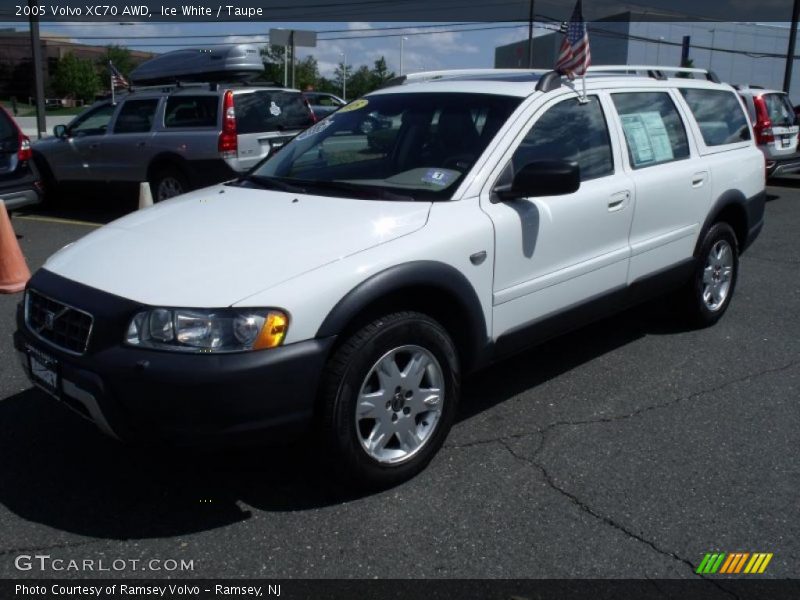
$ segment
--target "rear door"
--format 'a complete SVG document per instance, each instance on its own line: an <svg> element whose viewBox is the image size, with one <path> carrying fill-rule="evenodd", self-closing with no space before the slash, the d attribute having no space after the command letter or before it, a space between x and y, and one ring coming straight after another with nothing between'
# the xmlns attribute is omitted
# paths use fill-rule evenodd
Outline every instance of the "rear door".
<svg viewBox="0 0 800 600"><path fill-rule="evenodd" d="M98 155L93 162L97 177L105 181L146 181L146 174L148 147L152 145L153 130L159 103L159 97L148 98L128 98L122 105L112 125L112 132L99 141Z"/></svg>
<svg viewBox="0 0 800 600"><path fill-rule="evenodd" d="M711 191L709 168L705 159L701 157L687 132L687 125L677 106L672 90L641 89L637 90L612 91L611 96L617 117L615 121L625 142L624 167L634 182L635 194L635 208L630 234L631 258L628 279L629 283L672 266L692 256L700 225L700 217L708 207Z"/></svg>
<svg viewBox="0 0 800 600"><path fill-rule="evenodd" d="M234 95L234 103L238 140L238 156L234 168L238 171L248 170L268 155L273 148L278 148L314 122L314 117L306 101L300 92L287 90L237 90Z"/></svg>

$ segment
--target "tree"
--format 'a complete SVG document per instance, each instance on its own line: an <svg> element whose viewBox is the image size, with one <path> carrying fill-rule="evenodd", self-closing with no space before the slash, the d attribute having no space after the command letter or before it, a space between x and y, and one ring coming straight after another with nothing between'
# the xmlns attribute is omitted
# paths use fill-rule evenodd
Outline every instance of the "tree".
<svg viewBox="0 0 800 600"><path fill-rule="evenodd" d="M320 77L317 59L310 55L296 62L295 69L295 87L301 90L316 89L318 81Z"/></svg>
<svg viewBox="0 0 800 600"><path fill-rule="evenodd" d="M366 65L362 65L349 73L347 84L348 96L351 98L357 98L375 89L373 78L370 70Z"/></svg>
<svg viewBox="0 0 800 600"><path fill-rule="evenodd" d="M91 60L78 58L72 53L68 53L58 61L53 85L56 92L61 95L89 102L93 101L96 93L100 87L100 82L94 65Z"/></svg>
<svg viewBox="0 0 800 600"><path fill-rule="evenodd" d="M374 62L374 66L371 72L371 74L373 89L376 89L382 85L387 81L395 77L394 72L390 72L389 70L384 56L382 56Z"/></svg>
<svg viewBox="0 0 800 600"><path fill-rule="evenodd" d="M106 47L106 52L104 56L98 59L98 65L101 69L102 76L108 75L108 64L110 60L117 69L126 79L136 65L130 50L125 47L117 45L110 45Z"/></svg>
<svg viewBox="0 0 800 600"><path fill-rule="evenodd" d="M268 45L261 49L261 55L264 66L264 72L259 75L257 79L281 84L284 80L284 64L285 46Z"/></svg>

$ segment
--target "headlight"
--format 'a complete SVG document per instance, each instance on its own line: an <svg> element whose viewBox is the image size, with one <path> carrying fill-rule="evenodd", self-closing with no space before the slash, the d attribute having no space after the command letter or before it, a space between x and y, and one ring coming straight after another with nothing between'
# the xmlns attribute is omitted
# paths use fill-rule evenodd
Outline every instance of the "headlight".
<svg viewBox="0 0 800 600"><path fill-rule="evenodd" d="M284 312L272 309L176 309L156 308L138 313L129 324L125 340L127 344L140 347L187 352L210 353L239 352L272 348L282 344L288 327L288 316Z"/></svg>

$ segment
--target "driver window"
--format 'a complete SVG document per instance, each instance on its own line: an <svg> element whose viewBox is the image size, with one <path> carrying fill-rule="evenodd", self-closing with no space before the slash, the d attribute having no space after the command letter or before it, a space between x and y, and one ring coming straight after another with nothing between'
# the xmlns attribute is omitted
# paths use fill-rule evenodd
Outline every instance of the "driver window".
<svg viewBox="0 0 800 600"><path fill-rule="evenodd" d="M589 96L588 102L582 103L575 99L566 100L548 109L534 124L512 157L513 170L516 172L532 161L558 159L576 161L580 168L581 180L585 181L613 174L614 168L609 134L607 124L597 96Z"/></svg>
<svg viewBox="0 0 800 600"><path fill-rule="evenodd" d="M79 119L75 124L70 127L70 135L80 137L91 135L101 135L105 134L112 116L116 109L116 106L111 104L105 104L88 113Z"/></svg>

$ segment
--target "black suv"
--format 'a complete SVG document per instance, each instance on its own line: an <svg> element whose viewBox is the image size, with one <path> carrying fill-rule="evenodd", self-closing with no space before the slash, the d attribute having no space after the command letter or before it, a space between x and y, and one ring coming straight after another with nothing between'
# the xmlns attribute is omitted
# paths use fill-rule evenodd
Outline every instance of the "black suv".
<svg viewBox="0 0 800 600"><path fill-rule="evenodd" d="M6 208L10 210L41 201L41 185L39 175L33 163L30 140L22 132L15 121L4 109L0 108L0 198L5 202Z"/></svg>

